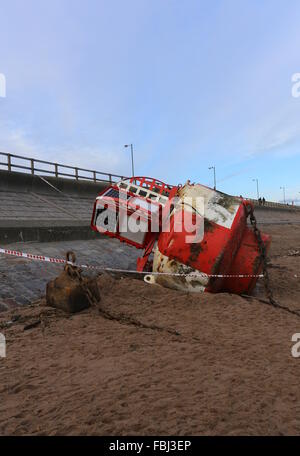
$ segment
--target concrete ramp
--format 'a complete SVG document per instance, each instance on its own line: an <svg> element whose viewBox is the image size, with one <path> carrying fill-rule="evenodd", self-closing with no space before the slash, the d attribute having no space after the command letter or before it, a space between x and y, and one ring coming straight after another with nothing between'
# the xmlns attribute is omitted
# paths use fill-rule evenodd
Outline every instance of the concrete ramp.
<svg viewBox="0 0 300 456"><path fill-rule="evenodd" d="M0 171L0 242L7 243L21 241L53 241L77 239L91 239L95 237L95 233L89 228L95 196L107 186L107 182L91 182L61 178L33 175L14 172Z"/></svg>
<svg viewBox="0 0 300 456"><path fill-rule="evenodd" d="M255 205L255 215L259 224L300 224L300 208L289 206L284 207L286 208L274 207L267 207L263 206Z"/></svg>

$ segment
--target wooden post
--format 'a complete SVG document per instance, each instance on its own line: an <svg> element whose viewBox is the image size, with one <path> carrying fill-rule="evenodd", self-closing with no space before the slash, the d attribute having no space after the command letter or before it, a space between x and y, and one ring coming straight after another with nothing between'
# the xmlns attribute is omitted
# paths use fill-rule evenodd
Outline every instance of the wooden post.
<svg viewBox="0 0 300 456"><path fill-rule="evenodd" d="M96 171L93 171L93 179L96 184Z"/></svg>
<svg viewBox="0 0 300 456"><path fill-rule="evenodd" d="M78 168L75 168L75 172L76 180L78 180Z"/></svg>
<svg viewBox="0 0 300 456"><path fill-rule="evenodd" d="M31 174L34 175L34 159L29 160L31 161Z"/></svg>
<svg viewBox="0 0 300 456"><path fill-rule="evenodd" d="M7 161L8 171L11 171L11 156L9 153L7 156Z"/></svg>
<svg viewBox="0 0 300 456"><path fill-rule="evenodd" d="M58 177L58 164L55 164L55 177Z"/></svg>

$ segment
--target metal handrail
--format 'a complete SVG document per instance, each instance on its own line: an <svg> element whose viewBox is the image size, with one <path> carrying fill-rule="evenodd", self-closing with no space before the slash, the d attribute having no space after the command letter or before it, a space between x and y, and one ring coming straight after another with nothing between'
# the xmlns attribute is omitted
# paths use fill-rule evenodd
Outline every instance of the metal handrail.
<svg viewBox="0 0 300 456"><path fill-rule="evenodd" d="M63 164L32 158L22 156L3 152L0 152L0 155L7 158L7 162L0 162L0 165L5 166L8 171L16 171L23 170L30 171L33 176L37 173L45 173L53 175L56 177L60 177L60 176L73 178L77 180L82 179L87 180L91 180L94 182L103 182L103 181L112 183L127 177L111 173L107 173ZM12 159L23 160L30 162L30 166L23 165L13 162ZM49 165L55 168L52 170L43 169L40 167L36 167L35 164L44 164ZM73 174L60 171L59 168L63 168L67 169L74 170ZM81 175L80 172L91 173L91 177ZM100 175L108 178L109 179L102 178L98 178L97 175Z"/></svg>

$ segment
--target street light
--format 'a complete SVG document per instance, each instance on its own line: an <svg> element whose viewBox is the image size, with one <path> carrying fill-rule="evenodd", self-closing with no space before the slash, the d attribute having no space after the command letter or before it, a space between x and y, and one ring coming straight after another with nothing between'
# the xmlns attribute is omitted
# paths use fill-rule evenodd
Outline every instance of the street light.
<svg viewBox="0 0 300 456"><path fill-rule="evenodd" d="M256 182L257 186L257 200L259 200L259 195L260 197L259 192L259 183L258 179L252 179L253 182Z"/></svg>
<svg viewBox="0 0 300 456"><path fill-rule="evenodd" d="M133 144L128 144L123 146L126 148L129 147L131 148L131 154L132 170L132 176L133 178L135 174L134 173L134 165L133 150Z"/></svg>
<svg viewBox="0 0 300 456"><path fill-rule="evenodd" d="M214 190L216 190L216 170L215 166L212 166L207 169L212 170L213 170L214 174Z"/></svg>
<svg viewBox="0 0 300 456"><path fill-rule="evenodd" d="M283 190L283 192L284 204L286 204L286 197L285 190L286 190L285 186L279 188Z"/></svg>

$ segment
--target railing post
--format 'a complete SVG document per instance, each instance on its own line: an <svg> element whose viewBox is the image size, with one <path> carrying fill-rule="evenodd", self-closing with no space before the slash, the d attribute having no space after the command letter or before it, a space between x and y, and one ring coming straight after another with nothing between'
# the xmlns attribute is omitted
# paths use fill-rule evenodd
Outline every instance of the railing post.
<svg viewBox="0 0 300 456"><path fill-rule="evenodd" d="M7 156L7 161L8 171L11 171L11 156L9 153Z"/></svg>
<svg viewBox="0 0 300 456"><path fill-rule="evenodd" d="M30 166L25 165L23 166L19 166L18 169L25 169L30 171L33 176L36 170L35 167L35 160L38 164L40 163L49 165L54 167L54 171L45 171L51 173L53 176L53 173L57 179L60 173L59 168L64 166L57 163L45 161L40 160L32 158L22 157L8 153L2 153L2 155L7 157L7 162L6 166L8 171L11 172L16 165L16 164L12 163L13 158L20 158L30 163ZM111 185L116 181L112 178L119 178L124 179L124 177L118 176L108 173L103 173L99 171L91 170L84 169L76 167L65 165L69 169L75 169L75 175L69 174L67 175L78 180L80 179L80 174L79 171L87 172L92 174L92 177L86 177L87 179L92 180L96 183L103 179L105 182L105 176L108 176L108 181ZM97 174L99 173L102 177L98 177ZM81 176L84 180L86 176Z"/></svg>

